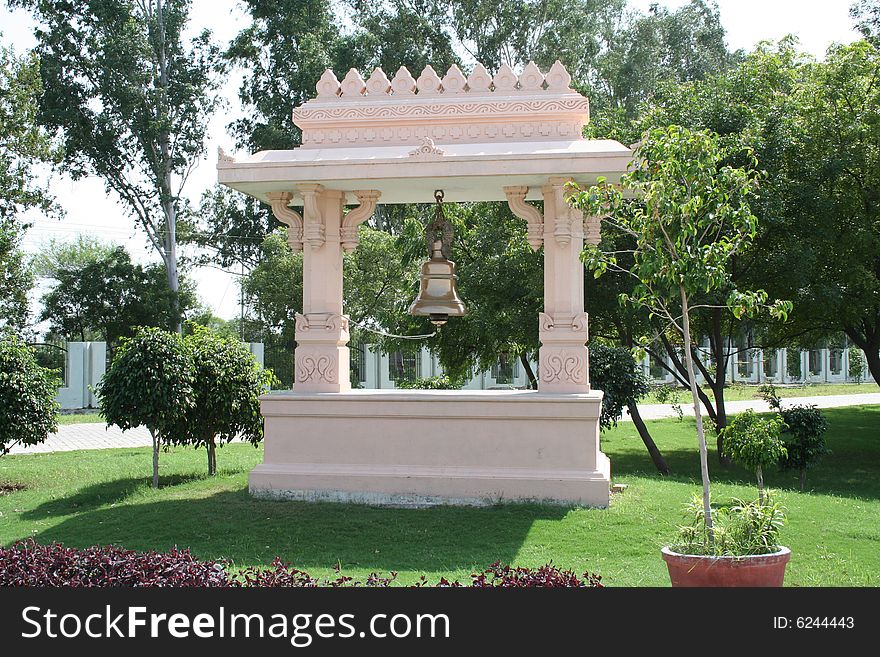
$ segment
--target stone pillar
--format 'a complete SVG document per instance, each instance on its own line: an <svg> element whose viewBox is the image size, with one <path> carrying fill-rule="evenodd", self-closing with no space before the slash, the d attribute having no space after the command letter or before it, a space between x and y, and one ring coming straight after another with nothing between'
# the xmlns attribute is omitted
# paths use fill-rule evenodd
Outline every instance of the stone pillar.
<svg viewBox="0 0 880 657"><path fill-rule="evenodd" d="M543 236L544 254L544 311L539 316L539 336L541 344L539 352L539 392L556 392L586 393L590 391L586 342L588 338L588 319L584 309L584 267L579 258L583 247L585 222L581 211L571 208L566 202L565 178L551 178L542 189L544 202ZM590 222L588 228L593 233L594 226Z"/></svg>
<svg viewBox="0 0 880 657"><path fill-rule="evenodd" d="M294 390L298 392L345 392L351 390L349 368L349 329L348 318L343 315L343 254L341 240L344 192L328 190L319 185L310 184L298 186L304 202L302 221L303 265L303 313L296 315L295 337L296 341Z"/></svg>

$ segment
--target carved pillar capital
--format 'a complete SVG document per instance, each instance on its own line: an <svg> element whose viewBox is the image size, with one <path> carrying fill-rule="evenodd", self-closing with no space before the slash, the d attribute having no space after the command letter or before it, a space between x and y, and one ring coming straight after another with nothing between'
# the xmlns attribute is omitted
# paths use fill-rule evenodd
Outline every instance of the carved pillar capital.
<svg viewBox="0 0 880 657"><path fill-rule="evenodd" d="M376 190L357 190L354 193L358 200L359 205L348 212L343 219L341 229L341 241L343 249L347 252L351 252L355 250L358 244L358 226L373 215L381 193Z"/></svg>
<svg viewBox="0 0 880 657"><path fill-rule="evenodd" d="M266 196L275 217L288 228L288 243L290 247L294 252L302 250L303 240L303 217L289 206L289 204L293 196L291 192L286 192L269 192Z"/></svg>
<svg viewBox="0 0 880 657"><path fill-rule="evenodd" d="M528 242L533 250L537 250L543 245L543 231L544 217L540 210L524 201L529 190L528 186L509 186L504 188L509 207L513 214L527 222Z"/></svg>

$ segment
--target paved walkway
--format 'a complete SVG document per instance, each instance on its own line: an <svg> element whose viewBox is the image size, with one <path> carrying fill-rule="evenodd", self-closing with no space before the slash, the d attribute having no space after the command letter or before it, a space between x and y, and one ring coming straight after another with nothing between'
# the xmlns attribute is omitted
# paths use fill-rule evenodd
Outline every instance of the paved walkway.
<svg viewBox="0 0 880 657"><path fill-rule="evenodd" d="M50 436L45 443L28 448L14 447L10 453L17 454L33 454L76 450L151 446L151 438L148 431L142 427L123 432L116 427L106 428L103 424L83 423L60 426L58 432ZM821 408L827 408L871 404L880 404L880 393L867 393L865 394L807 397L782 399L783 407L798 404L813 404ZM640 413L644 419L660 419L678 416L671 404L639 405ZM726 405L728 414L734 414L749 409L764 413L770 409L764 400L728 401ZM694 415L693 404L681 404L683 414L690 416ZM628 422L629 418L625 413L623 420Z"/></svg>

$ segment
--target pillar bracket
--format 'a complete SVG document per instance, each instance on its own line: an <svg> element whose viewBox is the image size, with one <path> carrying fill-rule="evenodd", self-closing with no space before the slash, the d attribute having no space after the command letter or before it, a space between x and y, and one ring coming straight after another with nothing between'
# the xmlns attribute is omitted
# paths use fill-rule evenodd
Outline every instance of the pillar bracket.
<svg viewBox="0 0 880 657"><path fill-rule="evenodd" d="M287 226L288 230L288 243L292 251L296 252L302 250L303 244L303 219L301 215L290 207L289 204L293 195L289 192L270 192L266 195L274 215L281 223Z"/></svg>
<svg viewBox="0 0 880 657"><path fill-rule="evenodd" d="M357 190L354 193L358 200L359 205L348 212L344 217L342 221L341 232L341 241L343 249L349 253L354 251L358 244L358 226L365 221L366 221L374 214L377 203L381 193L376 190Z"/></svg>
<svg viewBox="0 0 880 657"><path fill-rule="evenodd" d="M528 186L509 186L504 188L509 207L513 214L527 222L527 240L533 250L537 250L543 245L543 232L544 216L538 208L525 202L525 198L529 190Z"/></svg>

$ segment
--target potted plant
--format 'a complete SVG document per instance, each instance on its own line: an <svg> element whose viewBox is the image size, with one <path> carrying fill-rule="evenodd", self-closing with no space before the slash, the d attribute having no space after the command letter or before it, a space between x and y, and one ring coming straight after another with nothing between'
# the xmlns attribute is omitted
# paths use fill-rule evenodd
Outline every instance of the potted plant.
<svg viewBox="0 0 880 657"><path fill-rule="evenodd" d="M701 499L696 498L690 506L690 523L679 527L678 541L660 551L667 566L673 587L782 587L785 569L791 555L789 548L779 545L778 537L785 520L784 509L768 494L763 502L735 500L728 505L713 510L713 540L710 542Z"/></svg>
<svg viewBox="0 0 880 657"><path fill-rule="evenodd" d="M791 555L790 550L779 544L778 537L785 520L784 509L764 490L763 469L777 464L787 453L780 436L786 425L779 416L762 417L749 410L736 417L724 431L724 448L726 456L755 473L758 486L758 502L735 501L712 511L714 533L711 541L706 529L705 512L701 504L691 508L691 524L680 527L677 543L662 550L662 555L667 564L673 586L782 586L786 567Z"/></svg>

